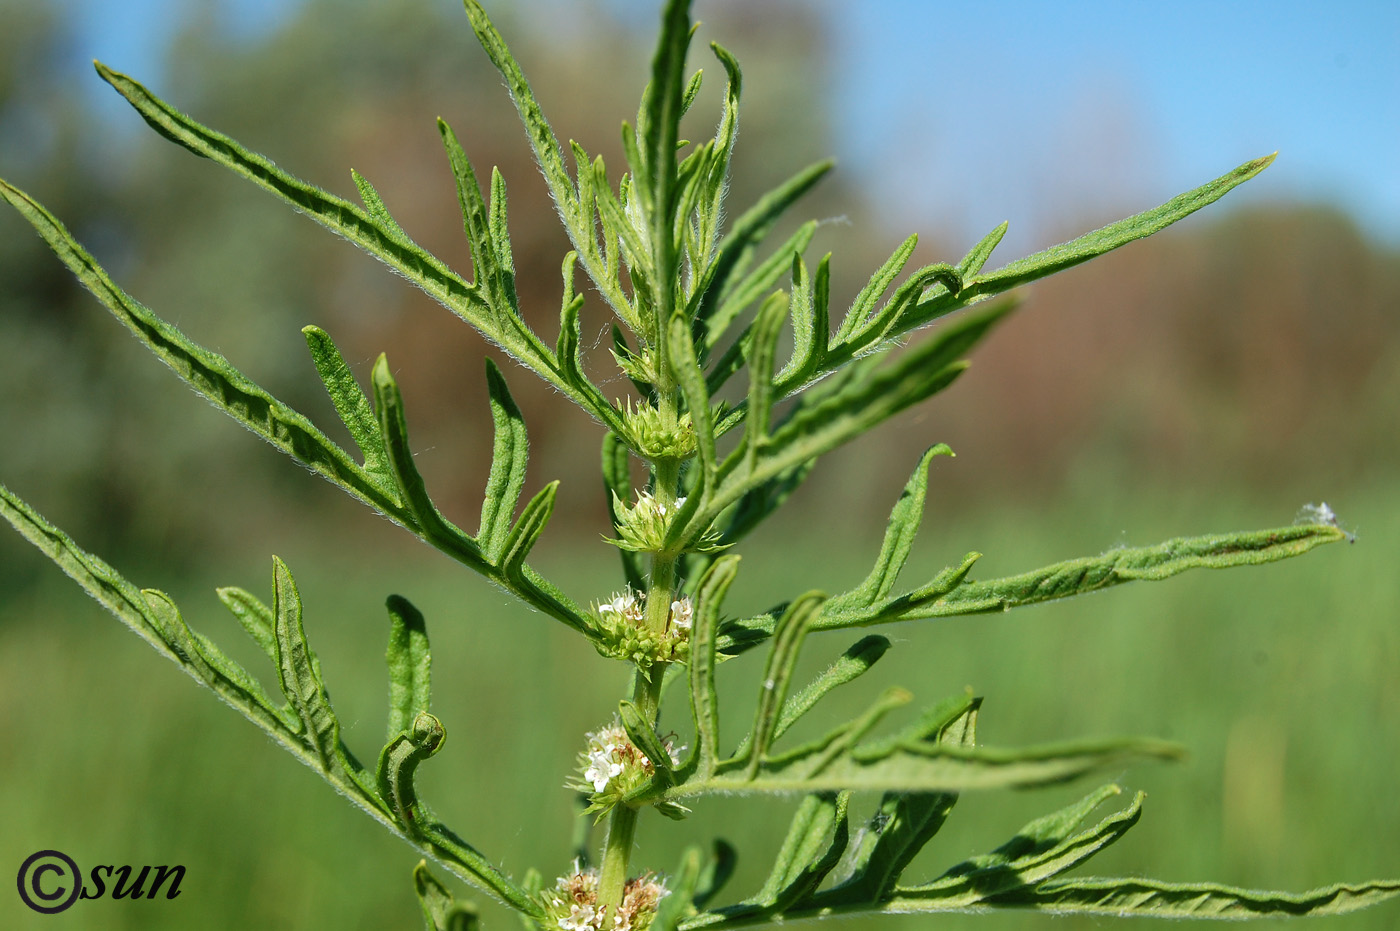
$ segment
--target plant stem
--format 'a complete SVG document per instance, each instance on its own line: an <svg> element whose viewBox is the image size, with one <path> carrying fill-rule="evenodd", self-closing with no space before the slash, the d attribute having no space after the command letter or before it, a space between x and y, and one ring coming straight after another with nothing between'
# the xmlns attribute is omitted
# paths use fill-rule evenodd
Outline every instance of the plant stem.
<svg viewBox="0 0 1400 931"><path fill-rule="evenodd" d="M610 815L604 848L597 895L599 907L606 907L608 915L616 915L623 899L629 861L639 811L626 805L617 805Z"/></svg>
<svg viewBox="0 0 1400 931"><path fill-rule="evenodd" d="M610 814L602 859L597 896L598 906L606 908L609 915L616 915L624 897L627 873L639 811L626 805L617 805ZM664 634L669 621L676 577L676 557L654 554L652 560L646 596L646 627L657 634ZM636 669L632 699L644 717L654 724L658 718L661 686L664 679L665 664L657 664L646 670ZM673 460L659 460L653 464L654 494L659 502L669 508L675 503L679 481L679 464Z"/></svg>

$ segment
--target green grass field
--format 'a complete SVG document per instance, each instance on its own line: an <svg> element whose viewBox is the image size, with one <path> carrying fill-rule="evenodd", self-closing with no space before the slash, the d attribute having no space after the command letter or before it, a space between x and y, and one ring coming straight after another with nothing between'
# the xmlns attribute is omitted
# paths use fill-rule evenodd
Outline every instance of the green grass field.
<svg viewBox="0 0 1400 931"><path fill-rule="evenodd" d="M1359 542L1323 548L1297 561L1227 573L1204 571L1005 615L909 623L887 630L897 646L868 677L832 697L832 716L860 707L881 687L898 682L929 703L970 685L986 698L979 735L985 743L1010 744L1129 732L1171 738L1192 751L1183 763L1145 765L1104 777L1149 793L1144 819L1121 844L1090 864L1088 871L1293 889L1400 874L1400 725L1400 583L1400 492L1372 487L1332 502ZM414 928L418 920L410 875L415 856L126 631L52 569L38 588L6 602L0 620L0 790L7 802L0 842L11 870L33 849L60 848L80 863L184 864L189 872L175 901L86 901L53 918L29 913L11 893L0 894L0 926L7 928ZM372 759L384 737L383 597L397 590L425 611L435 646L434 707L449 731L448 744L419 777L424 794L455 829L511 871L563 872L568 862L572 798L563 787L584 733L607 719L624 687L620 668L596 656L559 625L532 614L422 547L396 551L384 576L308 543L301 554L285 552L307 604L306 626L354 751ZM981 576L1005 574L1065 558L1178 535L1288 523L1298 502L1190 501L1125 504L1126 495L986 514L975 523L941 524L934 498L909 572L923 574L973 548L985 553ZM850 535L815 532L802 515L767 531L744 564L729 607L755 609L803 589L857 581L875 553L879 526ZM734 797L702 802L684 826L666 833L644 818L636 863L665 872L684 845L724 835L741 851L732 897L754 890L793 805ZM968 796L908 875L931 877L957 860L1000 844L1028 819L1094 788L1085 781L1048 792ZM217 583L266 590L271 567L207 579L132 578L172 591L191 623L270 677L211 591ZM540 554L541 567L583 598L605 595L617 573L608 547L590 544L579 559L556 542ZM1070 929L1108 927L1111 921L1008 915L891 919L884 928ZM1356 931L1400 926L1400 910L1390 905L1308 926ZM810 637L803 662L817 668L857 638L847 632ZM730 694L728 740L746 729L752 695ZM720 688L753 679L755 654L720 668ZM515 918L490 905L482 907L489 929L515 927ZM682 702L662 724L688 732ZM389 533L366 518L367 538Z"/></svg>

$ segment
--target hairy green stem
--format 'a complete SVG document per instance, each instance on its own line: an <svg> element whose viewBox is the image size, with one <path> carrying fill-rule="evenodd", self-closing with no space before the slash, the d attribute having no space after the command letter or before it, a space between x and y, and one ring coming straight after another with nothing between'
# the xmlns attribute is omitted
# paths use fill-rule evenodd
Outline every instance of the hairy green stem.
<svg viewBox="0 0 1400 931"><path fill-rule="evenodd" d="M639 811L626 805L617 805L610 815L602 859L597 897L598 904L608 909L607 914L616 915L624 896L628 869ZM645 622L648 629L663 635L669 622L676 581L677 558L654 553L648 579ZM665 668L664 664L657 664L646 670L638 668L635 675L632 699L644 717L654 724L659 716L660 694ZM659 460L653 463L653 492L658 501L668 508L674 506L679 484L679 464L674 460ZM662 398L670 397L673 419L675 406L674 390Z"/></svg>
<svg viewBox="0 0 1400 931"><path fill-rule="evenodd" d="M597 898L599 905L607 908L607 915L616 915L623 899L629 863L639 811L626 805L619 805L610 813L599 879Z"/></svg>

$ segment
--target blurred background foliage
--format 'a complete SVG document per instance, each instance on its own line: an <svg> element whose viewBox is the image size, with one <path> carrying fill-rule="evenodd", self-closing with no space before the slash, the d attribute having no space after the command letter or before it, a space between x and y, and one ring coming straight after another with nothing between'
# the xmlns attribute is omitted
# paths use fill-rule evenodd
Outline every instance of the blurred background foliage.
<svg viewBox="0 0 1400 931"><path fill-rule="evenodd" d="M1294 888L1400 872L1399 626L1400 254L1327 204L1226 202L1200 218L1035 287L1026 310L979 352L973 372L945 397L825 460L782 517L756 537L731 606L758 609L807 587L835 588L864 575L892 500L922 448L946 440L960 456L936 466L919 565L930 567L979 549L987 576L1179 534L1287 523L1299 505L1325 497L1361 539L1290 564L1224 575L1202 574L1012 616L900 627L881 674L931 701L970 684L987 697L983 737L998 744L1132 731L1179 739L1194 751L1189 763L1117 774L1152 793L1142 825L1092 870ZM16 215L0 214L0 479L138 584L170 590L195 626L235 649L242 635L212 596L214 584L266 590L274 551L298 573L311 634L356 752L371 756L383 730L383 597L399 591L425 610L435 644L438 711L453 739L422 777L426 794L454 827L511 870L564 870L572 800L562 786L585 732L605 720L622 688L618 669L243 434L152 361L69 276ZM185 863L190 873L176 902L82 902L46 927L414 927L410 855L121 630L15 534L0 533L0 861L16 865L32 850L57 846L81 862ZM324 425L334 419L296 330L312 322L331 332L360 376L386 350L407 400L421 470L447 514L471 525L490 456L481 341L468 327L358 253L225 173L148 133L112 133L59 63L73 33L62 7L0 1L0 170L62 218L132 294ZM307 179L352 198L351 166L372 180L409 233L459 268L468 264L451 180L432 119L451 122L480 173L498 164L508 182L522 306L540 333L553 337L564 239L502 87L452 3L311 0L272 34L241 42L221 34L212 6L177 35L158 94ZM707 8L705 27L744 63L746 103L730 203L737 207L831 148L823 20L797 2ZM558 131L621 165L616 125L633 114L650 50L601 11L569 21L589 34L577 45L500 3L492 7ZM600 429L520 370L506 369L532 434L531 486L565 480L537 562L583 601L618 585L595 464ZM808 257L834 250L833 304L842 305L908 230L883 226L857 178L836 173L799 211L827 219ZM781 836L785 807L731 798L709 803L671 836L645 825L638 863L664 871L685 844L724 835L741 849L740 895L757 883ZM925 858L930 872L1003 841L1025 820L1088 786L1047 794L968 798ZM605 350L607 318L596 300L584 308L592 371L622 395ZM915 261L949 260L967 248L931 219ZM694 133L709 132L721 70L704 61L712 85L697 106ZM1324 923L1350 929L1394 927L1395 907ZM975 922L984 929L1049 927L1052 918L1012 915ZM13 896L0 896L4 927L39 927ZM1050 242L1095 225L1071 214L1040 233ZM808 644L814 668L848 644L828 634ZM720 671L735 685L756 674L748 657ZM750 695L734 695L730 714L746 719ZM453 799L464 782L485 805Z"/></svg>

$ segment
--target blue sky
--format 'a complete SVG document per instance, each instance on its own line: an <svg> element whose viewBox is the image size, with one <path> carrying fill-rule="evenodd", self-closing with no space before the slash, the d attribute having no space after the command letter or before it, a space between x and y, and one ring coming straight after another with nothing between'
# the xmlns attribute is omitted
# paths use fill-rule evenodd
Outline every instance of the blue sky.
<svg viewBox="0 0 1400 931"><path fill-rule="evenodd" d="M960 7L977 11L966 22L950 23L935 4L908 0L852 4L830 0L827 7L841 23L839 51L847 116L858 124L847 156L886 181L884 196L892 209L905 202L916 212L939 207L963 214L978 229L1016 216L1037 186L1060 212L1082 203L1091 214L1121 206L1110 201L1155 202L1224 172L1240 162L1278 150L1276 164L1239 193L1245 197L1335 201L1359 217L1370 230L1400 244L1400 4L1392 2L1311 3L1270 0L1174 0L1168 3L1095 0L1051 4L994 0ZM1094 203L1102 186L1110 203Z"/></svg>
<svg viewBox="0 0 1400 931"><path fill-rule="evenodd" d="M895 220L914 229L949 228L974 237L1004 219L1013 221L1012 250L1130 210L1154 204L1251 158L1278 150L1278 163L1233 198L1334 201L1393 244L1400 239L1400 4L1378 0L1321 3L1253 0L1086 0L1066 4L1009 0L950 5L914 0L812 0L831 23L831 78L844 131L834 143L845 170L860 175ZM75 61L104 58L151 77L157 75L160 49L191 0L50 0L76 9L84 26ZM256 36L296 9L296 0L225 0L220 5L234 34ZM636 22L640 40L649 35L656 14L643 0L602 0L619 16ZM569 0L532 0L533 5L556 12Z"/></svg>

